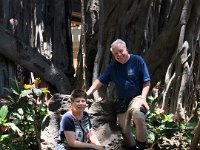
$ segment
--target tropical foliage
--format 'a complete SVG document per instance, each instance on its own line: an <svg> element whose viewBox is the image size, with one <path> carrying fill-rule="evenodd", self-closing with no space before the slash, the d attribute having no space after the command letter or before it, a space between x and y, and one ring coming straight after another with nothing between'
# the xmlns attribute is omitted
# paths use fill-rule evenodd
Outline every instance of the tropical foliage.
<svg viewBox="0 0 200 150"><path fill-rule="evenodd" d="M1 107L0 112L0 127L1 131L0 140L1 141L0 148L3 149L16 149L14 150L21 149L37 149L40 145L40 138L41 124L44 117L47 113L47 106L44 99L46 95L50 93L47 88L40 88L38 87L40 80L36 79L32 85L26 85L22 86L20 83L15 80L11 79L12 85L10 89L4 89L8 92L8 96L9 104Z"/></svg>
<svg viewBox="0 0 200 150"><path fill-rule="evenodd" d="M151 142L148 143L152 143L151 148L158 149L172 149L176 148L185 149L189 147L190 147L192 139L194 133L194 129L197 124L197 120L190 120L186 122L185 120L177 116L177 114L165 114L163 110L157 107L155 107L152 111L148 113L147 118L148 137ZM150 104L154 101L154 98L150 96L148 99ZM198 114L200 113L200 109L198 109Z"/></svg>

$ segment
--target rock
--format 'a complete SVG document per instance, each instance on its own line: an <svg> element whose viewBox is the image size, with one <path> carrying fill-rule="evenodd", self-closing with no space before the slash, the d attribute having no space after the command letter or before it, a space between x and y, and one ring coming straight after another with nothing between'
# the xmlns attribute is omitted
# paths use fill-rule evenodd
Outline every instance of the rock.
<svg viewBox="0 0 200 150"><path fill-rule="evenodd" d="M63 114L70 109L71 105L69 99L68 100L69 96L70 95L56 94L50 99L48 107L48 114L44 119L42 123L41 140L41 149L44 150L55 150L55 147L57 142L59 126L60 120Z"/></svg>

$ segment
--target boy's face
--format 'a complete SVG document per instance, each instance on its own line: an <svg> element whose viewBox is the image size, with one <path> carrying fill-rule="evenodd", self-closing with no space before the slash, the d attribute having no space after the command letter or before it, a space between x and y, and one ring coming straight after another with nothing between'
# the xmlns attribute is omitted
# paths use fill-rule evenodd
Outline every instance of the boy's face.
<svg viewBox="0 0 200 150"><path fill-rule="evenodd" d="M76 98L71 102L72 108L73 109L77 111L80 111L81 112L85 110L86 106L86 99L81 97L78 97Z"/></svg>

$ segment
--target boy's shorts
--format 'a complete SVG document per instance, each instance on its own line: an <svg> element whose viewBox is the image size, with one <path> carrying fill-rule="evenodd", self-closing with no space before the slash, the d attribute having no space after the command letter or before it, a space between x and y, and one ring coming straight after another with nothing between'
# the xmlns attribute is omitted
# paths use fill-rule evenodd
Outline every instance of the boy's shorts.
<svg viewBox="0 0 200 150"><path fill-rule="evenodd" d="M127 133L131 132L131 122L133 122L133 119L138 118L139 118L145 121L146 117L146 114L140 110L144 106L141 106L140 101L145 99L141 96L137 96L133 98L129 104L128 109L125 113L121 113L117 114L118 122L118 123L122 130L122 133Z"/></svg>

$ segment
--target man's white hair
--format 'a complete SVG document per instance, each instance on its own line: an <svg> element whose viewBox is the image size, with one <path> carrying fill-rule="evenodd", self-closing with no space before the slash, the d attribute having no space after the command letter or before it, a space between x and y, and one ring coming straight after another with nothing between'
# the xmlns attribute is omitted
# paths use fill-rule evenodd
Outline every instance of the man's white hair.
<svg viewBox="0 0 200 150"><path fill-rule="evenodd" d="M122 40L120 39L118 39L114 41L111 45L110 51L112 52L112 47L115 45L120 44L125 46L123 47L126 47L126 43Z"/></svg>

